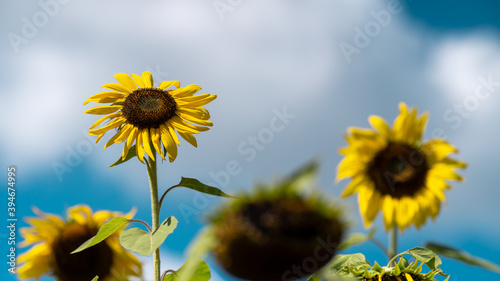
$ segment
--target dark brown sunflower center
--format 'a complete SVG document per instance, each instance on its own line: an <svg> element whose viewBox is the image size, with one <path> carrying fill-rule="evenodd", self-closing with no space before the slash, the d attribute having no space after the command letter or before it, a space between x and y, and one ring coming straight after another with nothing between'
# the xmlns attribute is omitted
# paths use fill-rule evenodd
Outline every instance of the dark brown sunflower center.
<svg viewBox="0 0 500 281"><path fill-rule="evenodd" d="M277 280L293 280L310 275L329 261L333 256L342 236L342 225L337 219L325 216L315 210L307 203L299 199L279 199L279 200L255 202L247 205L240 210L228 215L223 223L218 226L216 235L219 241L219 245L215 252L217 258L227 271L240 278L250 280L272 281ZM301 272L292 270L297 267L301 268Z"/></svg>
<svg viewBox="0 0 500 281"><path fill-rule="evenodd" d="M70 253L97 233L97 229L91 229L87 226L81 225L77 223L72 223L67 225L54 242L52 246L54 265L54 273L60 281L85 281L92 280L97 274L100 280L104 280L111 272L113 257L112 251L106 242L102 242L90 248L75 254Z"/></svg>
<svg viewBox="0 0 500 281"><path fill-rule="evenodd" d="M400 198L404 196L412 196L418 192L424 186L427 173L429 169L424 153L418 149L402 143L389 143L386 148L380 151L373 159L368 168L368 173L375 185L375 188L383 195L389 195L395 198Z"/></svg>
<svg viewBox="0 0 500 281"><path fill-rule="evenodd" d="M127 120L127 122L141 129L148 128L159 128L161 124L163 124L174 116L177 108L177 105L174 98L166 91L152 88L143 88L132 92L123 103L122 113Z"/></svg>

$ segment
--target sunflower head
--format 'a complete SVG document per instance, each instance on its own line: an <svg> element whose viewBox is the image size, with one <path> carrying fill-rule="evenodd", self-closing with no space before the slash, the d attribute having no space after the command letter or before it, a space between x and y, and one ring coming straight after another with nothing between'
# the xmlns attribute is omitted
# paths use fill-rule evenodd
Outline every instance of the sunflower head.
<svg viewBox="0 0 500 281"><path fill-rule="evenodd" d="M352 178L343 193L343 197L347 197L357 193L361 214L366 227L369 227L381 209L383 213L385 228L389 229L397 225L401 231L413 224L418 227L424 224L429 216L434 219L439 213L441 202L445 200L444 190L451 188L447 180L463 181L462 177L456 173L455 169L467 167L465 163L448 157L458 150L442 139L435 139L422 143L422 136L425 130L428 116L427 112L418 117L416 108L408 109L405 103L400 103L400 115L396 118L392 127L387 124L385 120L377 116L370 116L369 121L374 129L349 128L348 133L345 137L348 145L339 151L344 157L338 166L337 179Z"/></svg>
<svg viewBox="0 0 500 281"><path fill-rule="evenodd" d="M111 281L116 280L125 280L132 276L141 276L142 266L136 257L121 247L118 240L119 235L121 231L117 231L103 242L83 252L72 254L70 253L80 245L98 233L100 227L110 218L124 215L118 212L100 211L93 213L89 206L79 205L68 209L67 219L64 220L55 215L43 213L37 209L33 210L39 217L26 219L31 226L20 230L24 240L20 246L32 246L29 250L19 256L18 261L20 265L18 270L19 278L24 279L39 278L43 275L52 275L60 281L84 281L92 280L95 276L99 276L99 280ZM134 210L125 216L131 218Z"/></svg>
<svg viewBox="0 0 500 281"><path fill-rule="evenodd" d="M363 254L338 255L326 266L329 270L320 274L328 280L350 280L354 279L366 281L435 281L435 275L448 276L438 267L442 263L440 258L434 253L427 249L417 247L406 251L399 255L407 254L412 255L415 260L410 263L404 257L400 257L399 262L390 266L381 266L375 261L373 267L367 260ZM424 263L431 270L426 273L422 273ZM336 277L331 279L327 277Z"/></svg>
<svg viewBox="0 0 500 281"><path fill-rule="evenodd" d="M251 194L244 194L222 207L211 217L214 241L213 251L217 260L228 272L237 277L249 280L292 280L308 276L328 262L333 256L344 232L344 224L339 217L340 210L321 199L319 195L303 196L290 187L290 182L280 182L270 188L263 185Z"/></svg>
<svg viewBox="0 0 500 281"><path fill-rule="evenodd" d="M115 143L125 142L122 154L122 161L130 157L137 156L142 163L146 153L154 160L156 152L164 159L168 155L169 161L173 162L177 156L177 146L180 145L178 135L196 147L198 143L193 135L209 129L212 124L209 113L203 106L214 100L218 96L209 94L195 95L201 88L195 84L180 88L180 81L163 81L159 86L155 87L151 73L146 71L142 73L142 77L135 74L129 75L120 72L114 76L119 83L107 83L101 87L108 90L92 96L84 102L84 105L90 102L101 103L109 103L111 105L99 106L86 110L85 113L91 114L104 115L89 128L89 134L97 136L97 142L108 132L115 128L114 134L106 144L105 148ZM96 128L104 122L108 122L104 126ZM175 89L167 90L173 86Z"/></svg>

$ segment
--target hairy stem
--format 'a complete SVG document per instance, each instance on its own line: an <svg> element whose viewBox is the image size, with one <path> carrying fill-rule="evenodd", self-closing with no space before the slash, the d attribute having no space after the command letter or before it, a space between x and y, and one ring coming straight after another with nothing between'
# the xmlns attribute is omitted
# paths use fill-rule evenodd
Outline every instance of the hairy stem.
<svg viewBox="0 0 500 281"><path fill-rule="evenodd" d="M159 207L158 194L157 171L157 165L154 159L150 157L147 163L149 180L150 180L151 199L152 207L152 232L156 231L159 226ZM153 253L154 265L154 281L160 281L160 277L161 273L160 268L160 252L159 248ZM155 154L156 156L156 152L152 152Z"/></svg>

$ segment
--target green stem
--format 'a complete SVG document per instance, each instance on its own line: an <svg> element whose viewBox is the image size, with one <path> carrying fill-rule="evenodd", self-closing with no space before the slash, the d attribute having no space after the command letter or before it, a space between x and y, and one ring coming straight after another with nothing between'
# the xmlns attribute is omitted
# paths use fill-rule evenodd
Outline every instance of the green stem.
<svg viewBox="0 0 500 281"><path fill-rule="evenodd" d="M148 174L150 182L151 197L152 209L152 230L153 232L157 230L159 226L159 207L158 194L157 171L157 165L154 159L149 156L147 163L148 169ZM153 253L154 265L154 281L160 281L160 277L161 273L160 268L160 252L159 248ZM154 152L155 157L157 152Z"/></svg>
<svg viewBox="0 0 500 281"><path fill-rule="evenodd" d="M395 226L390 230L389 237L389 247L387 255L389 259L393 260L397 252L397 247L398 239L397 234L398 236L397 230L397 226Z"/></svg>

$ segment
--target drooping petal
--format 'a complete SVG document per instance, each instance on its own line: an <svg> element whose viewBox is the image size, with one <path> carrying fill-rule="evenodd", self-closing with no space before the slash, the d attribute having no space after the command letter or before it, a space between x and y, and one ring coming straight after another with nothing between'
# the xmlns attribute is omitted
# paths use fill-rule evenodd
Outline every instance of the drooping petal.
<svg viewBox="0 0 500 281"><path fill-rule="evenodd" d="M139 160L143 163L145 162L143 160L145 152L143 145L143 137L142 130L139 130L137 135L136 148L136 154Z"/></svg>
<svg viewBox="0 0 500 281"><path fill-rule="evenodd" d="M142 144L143 142L145 152L146 152L153 161L155 161L155 158L152 150L151 149L150 144L149 129L145 129L143 130L142 131Z"/></svg>
<svg viewBox="0 0 500 281"><path fill-rule="evenodd" d="M168 129L165 125L161 125L160 127L161 131L161 139L164 146L166 147L169 158L169 161L172 162L174 161L177 155L177 146L173 140L171 135Z"/></svg>
<svg viewBox="0 0 500 281"><path fill-rule="evenodd" d="M196 139L192 134L188 133L184 133L179 131L179 135L188 142L195 147L197 147L197 143Z"/></svg>

